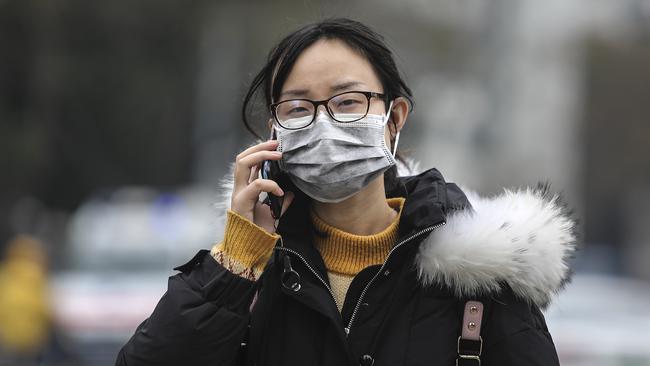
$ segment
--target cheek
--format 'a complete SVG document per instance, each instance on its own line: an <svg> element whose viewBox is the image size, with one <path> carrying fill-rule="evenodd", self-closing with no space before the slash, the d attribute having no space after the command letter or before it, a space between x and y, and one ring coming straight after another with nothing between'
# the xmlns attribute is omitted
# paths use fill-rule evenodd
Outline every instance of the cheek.
<svg viewBox="0 0 650 366"><path fill-rule="evenodd" d="M369 110L369 114L383 115L385 112L385 108L383 102L372 103L372 101L371 99L371 104Z"/></svg>

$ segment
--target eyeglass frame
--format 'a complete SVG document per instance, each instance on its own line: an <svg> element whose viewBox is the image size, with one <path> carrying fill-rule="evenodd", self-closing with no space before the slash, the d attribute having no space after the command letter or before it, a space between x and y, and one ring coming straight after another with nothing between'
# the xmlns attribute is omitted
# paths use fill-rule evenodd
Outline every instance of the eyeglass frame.
<svg viewBox="0 0 650 366"><path fill-rule="evenodd" d="M385 105L387 101L385 94L376 92L364 91L358 91L355 90L343 92L332 96L330 98L318 101L314 101L309 99L295 98L297 99L289 99L274 103L269 104L270 111L274 119L281 128L289 130L297 130L305 128L311 125L315 121L319 106L323 104L329 116L336 121L342 123L350 123L358 121L366 117L368 114L370 107L370 99L374 97L383 99ZM367 107L365 113L360 118L352 120L340 121L336 119L328 106L329 102L334 98L349 93L356 93L363 94L367 99ZM314 106L314 110L311 121L304 126L296 128L288 128L283 125L280 122L277 116L277 107L281 104L290 101L302 101L309 102Z"/></svg>

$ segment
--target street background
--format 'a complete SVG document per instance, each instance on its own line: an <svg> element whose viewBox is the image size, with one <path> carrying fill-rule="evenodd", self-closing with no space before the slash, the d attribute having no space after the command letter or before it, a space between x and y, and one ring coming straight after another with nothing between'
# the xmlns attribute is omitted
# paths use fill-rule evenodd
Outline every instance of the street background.
<svg viewBox="0 0 650 366"><path fill-rule="evenodd" d="M254 74L263 66L269 49L289 32L306 23L332 16L352 17L383 33L415 95L415 108L400 138L400 148L424 168L437 167L449 180L488 196L546 181L572 207L579 221L580 249L572 264L576 277L545 314L563 365L650 365L650 129L650 0L500 0L218 1L0 0L0 261L0 364L112 365L117 351L163 295L171 268L190 259L196 251L218 242L219 184L235 155L255 139L244 129L240 116L242 97ZM264 116L260 116L259 131L264 137Z"/></svg>

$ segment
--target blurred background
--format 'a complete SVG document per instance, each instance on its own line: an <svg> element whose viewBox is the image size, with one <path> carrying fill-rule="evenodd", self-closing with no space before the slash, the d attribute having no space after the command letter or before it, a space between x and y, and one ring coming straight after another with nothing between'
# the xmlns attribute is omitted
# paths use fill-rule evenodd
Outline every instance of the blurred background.
<svg viewBox="0 0 650 366"><path fill-rule="evenodd" d="M563 365L650 365L650 119L650 0L500 0L218 1L0 0L0 341L0 364L83 365L111 365L119 348L150 313L164 291L173 267L189 260L199 248L209 248L217 239L219 184L235 154L255 139L243 129L240 116L241 99L253 75L263 66L267 52L283 35L308 22L332 16L347 16L369 24L385 36L415 94L416 108L403 132L399 147L426 168L438 167L449 180L484 194L498 194L504 187L517 188L549 180L554 191L562 193L580 221L580 251L573 264L575 279L545 314Z"/></svg>

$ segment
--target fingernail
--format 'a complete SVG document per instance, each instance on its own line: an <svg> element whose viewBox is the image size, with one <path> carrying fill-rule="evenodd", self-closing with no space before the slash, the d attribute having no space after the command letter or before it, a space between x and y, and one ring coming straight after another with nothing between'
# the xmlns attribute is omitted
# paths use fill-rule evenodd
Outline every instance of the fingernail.
<svg viewBox="0 0 650 366"><path fill-rule="evenodd" d="M277 196L283 196L284 194L283 190L280 188L279 188L275 191Z"/></svg>
<svg viewBox="0 0 650 366"><path fill-rule="evenodd" d="M273 154L277 156L282 156L282 152L278 151L273 151Z"/></svg>

